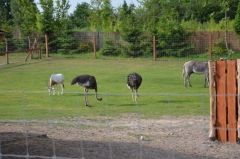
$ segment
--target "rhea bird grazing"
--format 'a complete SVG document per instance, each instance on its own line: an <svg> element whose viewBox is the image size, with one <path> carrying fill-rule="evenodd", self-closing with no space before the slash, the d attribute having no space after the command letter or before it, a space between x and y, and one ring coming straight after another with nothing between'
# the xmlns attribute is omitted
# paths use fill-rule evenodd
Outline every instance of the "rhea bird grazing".
<svg viewBox="0 0 240 159"><path fill-rule="evenodd" d="M138 89L140 86L142 82L142 78L140 74L139 76L139 74L134 72L135 73L130 73L127 77L127 84L128 88L132 91L132 100L135 102L137 102L138 90Z"/></svg>
<svg viewBox="0 0 240 159"><path fill-rule="evenodd" d="M49 95L55 95L55 87L58 88L55 86L60 85L61 87L61 94L63 94L64 86L64 78L63 74L52 74L50 77L49 81L48 88ZM59 90L58 89L58 94L60 94Z"/></svg>
<svg viewBox="0 0 240 159"><path fill-rule="evenodd" d="M98 101L100 101L103 99L99 97L98 98L97 89L97 85L96 78L94 76L88 75L80 75L76 77L72 80L71 85L77 84L83 87L84 89L84 94L85 106L88 106L89 105L88 100L88 90L90 89L94 89L95 91L95 96Z"/></svg>

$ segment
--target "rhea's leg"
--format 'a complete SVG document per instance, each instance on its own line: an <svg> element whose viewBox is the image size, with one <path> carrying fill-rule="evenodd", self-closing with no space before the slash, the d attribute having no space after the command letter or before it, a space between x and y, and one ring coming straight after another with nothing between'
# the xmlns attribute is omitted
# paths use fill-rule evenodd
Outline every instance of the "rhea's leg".
<svg viewBox="0 0 240 159"><path fill-rule="evenodd" d="M132 90L132 97L133 103L135 101L134 92L133 88Z"/></svg>
<svg viewBox="0 0 240 159"><path fill-rule="evenodd" d="M88 102L87 95L88 90L85 88L84 89L84 96L85 106L88 106Z"/></svg>
<svg viewBox="0 0 240 159"><path fill-rule="evenodd" d="M135 95L135 104L137 102L137 98L138 94L137 96L137 90L134 91Z"/></svg>
<svg viewBox="0 0 240 159"><path fill-rule="evenodd" d="M63 95L63 90L64 92L63 88L63 84L61 84L61 95Z"/></svg>

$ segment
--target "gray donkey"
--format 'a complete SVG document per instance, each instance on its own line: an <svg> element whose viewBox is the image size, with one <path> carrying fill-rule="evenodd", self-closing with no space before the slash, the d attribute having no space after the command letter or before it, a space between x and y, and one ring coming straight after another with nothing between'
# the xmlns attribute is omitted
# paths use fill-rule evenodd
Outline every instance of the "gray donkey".
<svg viewBox="0 0 240 159"><path fill-rule="evenodd" d="M209 82L209 77L208 62L204 62L194 61L193 60L185 62L183 66L183 70L182 75L184 79L184 86L186 87L190 86L191 88L192 86L190 82L190 77L192 73L197 73L204 74L205 76L205 80L204 87L206 87Z"/></svg>

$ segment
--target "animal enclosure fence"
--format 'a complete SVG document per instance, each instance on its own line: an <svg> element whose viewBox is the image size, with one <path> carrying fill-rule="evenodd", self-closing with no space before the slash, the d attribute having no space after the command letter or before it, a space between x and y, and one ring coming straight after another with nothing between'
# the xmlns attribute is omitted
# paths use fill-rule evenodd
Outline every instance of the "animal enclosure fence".
<svg viewBox="0 0 240 159"><path fill-rule="evenodd" d="M40 34L36 41L36 38L32 37L13 38L0 41L0 64L14 63L20 61L25 61L30 57L36 57L41 58L41 53L45 53L47 58L51 54L62 54L69 55L78 54L93 53L93 58L96 58L100 56L113 56L136 57L151 57L155 62L157 59L164 60L165 58L178 59L188 59L201 58L206 61L209 58L205 55L209 52L211 54L211 59L218 59L221 57L228 58L234 54L235 56L240 49L240 43L236 34L232 32L228 32L226 38L224 32L194 32L189 35L186 35L180 38L172 37L154 36L146 32L141 38L133 40L126 40L118 33L88 32L77 32L67 36L63 39L53 38L46 36ZM24 57L15 56L13 53L17 53L18 52L27 52L28 54ZM226 45L228 46L229 50L225 49Z"/></svg>
<svg viewBox="0 0 240 159"><path fill-rule="evenodd" d="M239 95L240 91L240 76L239 78L240 70L240 59L236 60L231 60L223 61L209 62L210 90L210 132L209 137L212 139L216 138L218 140L224 143L228 141L231 143L236 143L240 138L240 99Z"/></svg>

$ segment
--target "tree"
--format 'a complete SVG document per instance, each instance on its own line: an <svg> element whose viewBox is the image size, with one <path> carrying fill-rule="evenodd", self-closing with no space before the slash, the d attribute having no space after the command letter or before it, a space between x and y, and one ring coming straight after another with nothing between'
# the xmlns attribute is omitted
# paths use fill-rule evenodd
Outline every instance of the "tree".
<svg viewBox="0 0 240 159"><path fill-rule="evenodd" d="M102 6L101 9L101 18L103 31L113 31L114 26L113 25L114 18L113 13L113 9L111 5L110 0L103 0Z"/></svg>
<svg viewBox="0 0 240 159"><path fill-rule="evenodd" d="M235 19L235 23L234 27L235 31L239 36L240 34L240 2L238 5L237 13Z"/></svg>
<svg viewBox="0 0 240 159"><path fill-rule="evenodd" d="M38 12L38 10L36 4L35 5L34 0L23 0L19 1L11 1L11 10L13 18L13 23L14 21L15 28L19 28L20 32L23 34L28 36L29 35L34 34L37 32L38 32L36 24L37 24L37 20L36 15Z"/></svg>
<svg viewBox="0 0 240 159"><path fill-rule="evenodd" d="M91 10L92 8L91 13L89 19L90 24L91 28L91 30L96 31L100 31L102 30L102 26L101 15L100 17L101 13L101 7L103 0L91 0Z"/></svg>
<svg viewBox="0 0 240 159"><path fill-rule="evenodd" d="M56 0L55 18L55 22L56 30L57 33L60 33L64 30L62 29L66 29L68 21L68 11L70 7L69 2L68 0Z"/></svg>
<svg viewBox="0 0 240 159"><path fill-rule="evenodd" d="M54 16L54 11L53 0L40 0L40 4L42 9L41 20L42 28L42 32L47 34L51 37L54 31L54 25L55 27L54 21L55 23Z"/></svg>
<svg viewBox="0 0 240 159"><path fill-rule="evenodd" d="M126 54L129 56L138 57L136 56L141 56L143 53L141 47L141 39L143 34L142 31L141 25L138 21L137 17L134 11L135 7L134 5L130 5L129 8L125 1L121 9L120 17L120 21L121 25L119 25L119 29L122 36L124 40L128 42L128 47L126 50Z"/></svg>
<svg viewBox="0 0 240 159"><path fill-rule="evenodd" d="M85 3L78 4L75 11L73 13L70 17L72 25L74 26L72 27L79 28L84 28L89 27L89 23L88 20L91 13L90 6L89 4L84 2Z"/></svg>
<svg viewBox="0 0 240 159"><path fill-rule="evenodd" d="M0 12L0 28L6 30L6 31L10 31L12 24L12 20L13 18L11 13L11 9L10 0L0 0L0 9L1 7Z"/></svg>

